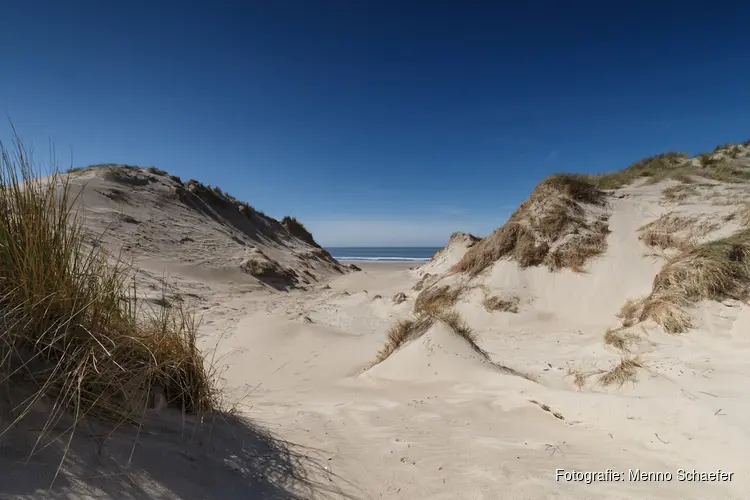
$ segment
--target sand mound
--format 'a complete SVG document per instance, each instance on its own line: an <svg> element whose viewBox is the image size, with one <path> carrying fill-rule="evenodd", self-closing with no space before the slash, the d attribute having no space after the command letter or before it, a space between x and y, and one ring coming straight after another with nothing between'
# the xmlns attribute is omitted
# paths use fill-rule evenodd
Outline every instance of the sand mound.
<svg viewBox="0 0 750 500"><path fill-rule="evenodd" d="M606 237L609 231L607 221L608 216L605 206L605 193L601 191L579 176L562 174L550 177L541 182L511 216L506 224L468 250L461 260L451 269L456 272L463 272L475 276L503 257L515 260L522 268L545 264L551 271L567 267L579 271L589 258L603 253L606 249Z"/></svg>
<svg viewBox="0 0 750 500"><path fill-rule="evenodd" d="M322 275L348 271L315 242L312 236L298 220L287 216L281 223L216 187L208 186L192 179L185 182L158 169L115 165L100 165L73 171L70 176L71 189L74 195L80 193L86 228L96 235L110 228L102 241L109 248L123 251L137 259L150 259L177 264L202 271L214 269L243 271L265 282L270 278L286 287L317 281Z"/></svg>
<svg viewBox="0 0 750 500"><path fill-rule="evenodd" d="M466 254L467 250L482 240L481 239L468 233L456 232L451 235L446 246L436 252L431 259L417 270L417 273L422 276L429 274L443 274L460 261L462 257Z"/></svg>
<svg viewBox="0 0 750 500"><path fill-rule="evenodd" d="M277 288L292 287L298 283L298 274L293 270L285 267L273 259L268 257L259 249L253 248L245 259L241 262L240 267L243 271L257 278L261 281Z"/></svg>
<svg viewBox="0 0 750 500"><path fill-rule="evenodd" d="M456 334L451 327L438 320L416 339L409 341L383 361L372 367L366 372L372 377L397 380L405 380L420 382L448 379L464 380L471 375L472 371L482 374L488 370L495 371L494 365L484 356L471 346L469 341Z"/></svg>

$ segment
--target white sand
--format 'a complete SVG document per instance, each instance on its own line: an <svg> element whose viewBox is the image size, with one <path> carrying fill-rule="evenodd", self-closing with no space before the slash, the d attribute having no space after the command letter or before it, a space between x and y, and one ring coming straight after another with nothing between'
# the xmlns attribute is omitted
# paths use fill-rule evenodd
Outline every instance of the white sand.
<svg viewBox="0 0 750 500"><path fill-rule="evenodd" d="M695 310L696 328L681 335L668 335L650 323L630 328L643 338L635 348L646 364L635 383L603 388L594 378L582 389L575 387L569 369L596 370L614 367L623 354L603 342L605 329L620 324L615 315L626 299L646 295L663 261L638 240L637 228L674 209L721 219L735 208L696 199L666 204L660 194L665 185L627 188L612 201L607 253L589 263L585 274L536 268L521 270L514 264L501 261L476 281L498 294L519 295L521 302L519 313L487 312L481 307L481 289L470 290L456 307L479 335L479 345L490 354L490 364L441 323L368 371L394 320L409 316L417 292L411 289L421 274L398 264L361 265L363 271L342 275L316 263L316 278L306 290L276 291L233 269L242 252L228 253L209 236L209 223L202 219L159 226L162 232L138 258L154 277L170 269L181 293L193 293L204 315L204 347L217 347L228 397L257 429L234 418L198 425L165 411L151 416L156 422L142 431L128 468L133 433L121 432L107 440L97 460L89 429L81 429L54 487L46 492L57 464L53 449L23 464L23 444L34 437L33 430L4 439L1 457L2 498L268 498L447 499L708 499L745 499L750 488L750 306L736 302L704 304ZM556 480L556 469L586 472L614 471L625 475L623 481L587 483ZM678 469L732 472L731 482L699 482L678 480ZM672 481L631 481L626 475L634 470L672 473ZM186 253L175 242L183 234L200 234L200 252ZM262 243L277 260L290 262L289 249ZM157 216L144 203L127 205L139 219ZM534 381L497 369L495 363L529 374ZM739 227L724 221L714 237ZM394 305L392 295L405 292L408 301ZM465 278L450 275L441 279L447 283ZM292 443L290 452L277 439Z"/></svg>

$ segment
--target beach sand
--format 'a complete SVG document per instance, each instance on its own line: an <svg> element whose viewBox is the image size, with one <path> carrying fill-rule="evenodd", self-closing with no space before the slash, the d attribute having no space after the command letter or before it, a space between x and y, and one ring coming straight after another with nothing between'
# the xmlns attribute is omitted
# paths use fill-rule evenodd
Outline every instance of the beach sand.
<svg viewBox="0 0 750 500"><path fill-rule="evenodd" d="M731 216L738 204L714 204L701 197L666 202L663 193L672 181L659 184L624 188L609 200L607 250L587 263L585 272L550 271L543 267L522 268L510 260L500 260L467 287L454 306L474 332L482 354L440 321L373 367L390 327L398 320L411 317L428 269L441 284L469 283L466 277L448 272L470 248L464 237L427 265L357 262L361 272L336 272L330 264L316 264L315 277L299 287L280 291L230 267L242 254L229 255L207 230L194 249L180 247L180 235L166 230L154 249L139 254L137 262L152 277L168 274L175 289L192 298L203 318L201 346L221 370L222 385L234 415L201 422L168 410L149 412L148 423L141 431L124 429L104 438L93 426L79 429L52 488L62 442L25 461L35 435L33 427L5 436L0 457L2 498L245 498L445 499L667 499L746 498L750 487L750 360L750 307L738 300L700 302L693 311L695 327L676 336L647 321L630 327L634 339L626 351L605 342L605 331L620 324L617 314L626 300L650 294L654 278L666 261L639 239L639 227L672 211L707 217L719 223L703 240L732 233L742 226ZM638 374L621 384L602 384L599 377L626 358L639 358ZM486 310L481 299L488 292L517 297L517 312ZM711 481L686 480L681 471L714 472L719 469L732 475ZM131 203L125 207L140 220L154 220L143 204ZM723 197L750 195L743 187L716 185ZM298 270L306 267L302 262L256 244ZM663 473L659 480L634 480L639 473ZM103 206L92 206L93 213L104 214Z"/></svg>

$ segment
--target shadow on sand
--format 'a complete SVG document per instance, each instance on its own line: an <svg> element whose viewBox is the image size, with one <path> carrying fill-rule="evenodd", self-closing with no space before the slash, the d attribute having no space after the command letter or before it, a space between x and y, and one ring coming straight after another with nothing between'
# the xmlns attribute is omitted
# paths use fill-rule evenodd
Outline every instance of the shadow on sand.
<svg viewBox="0 0 750 500"><path fill-rule="evenodd" d="M245 418L229 414L205 415L201 418L183 415L176 410L149 413L142 428L120 428L109 432L100 425L80 422L72 436L70 432L64 433L30 455L46 419L42 413L28 417L0 438L0 498L69 499L73 498L192 499L252 500L259 499L278 499L299 500L357 498L342 491L343 481L329 472L317 449L305 448L277 439ZM8 418L3 418L3 428L9 424Z"/></svg>

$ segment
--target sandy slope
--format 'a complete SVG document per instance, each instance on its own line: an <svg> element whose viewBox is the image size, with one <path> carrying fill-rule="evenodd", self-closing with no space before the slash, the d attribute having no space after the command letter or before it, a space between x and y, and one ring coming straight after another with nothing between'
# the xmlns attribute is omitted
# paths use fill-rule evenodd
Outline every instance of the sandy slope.
<svg viewBox="0 0 750 500"><path fill-rule="evenodd" d="M342 274L316 263L317 282L287 291L274 290L236 270L240 254L211 239L227 229L200 223L159 222L155 212L138 211L143 219L151 217L162 232L138 258L155 275L166 269L181 278L178 284L183 293L193 293L204 314L204 347L216 348L229 398L238 405L239 417L199 424L168 412L154 413L133 449L133 432L115 433L99 451L91 443L97 429L81 429L54 488L44 492L56 467L54 446L24 465L23 444L35 435L15 435L4 442L0 459L3 498L198 498L517 499L746 498L750 487L750 361L750 307L735 301L705 303L695 310L696 328L682 335L668 335L651 323L631 327L641 338L632 350L645 360L636 382L604 387L593 378L580 389L568 372L606 370L618 363L623 353L604 343L603 331L620 323L615 315L626 299L646 295L664 260L638 239L638 228L673 210L721 222L704 240L731 233L740 224L729 216L737 205L715 204L731 197L750 197L741 186L709 186L690 199L669 202L662 193L671 183L625 188L609 199L608 251L588 264L585 273L536 267L524 269L503 260L471 282L456 307L478 334L486 360L440 323L381 363L369 368L395 319L410 316L417 292L412 289L422 273L397 264L364 264L362 272ZM672 481L557 482L555 470L671 472ZM481 304L483 290L520 297L519 313L485 311ZM733 472L729 482L678 481L678 469ZM305 245L254 241L286 264ZM191 252L177 246L183 230L199 235ZM442 274L440 283L466 282L466 277ZM527 374L531 380L495 368L499 364ZM94 214L115 208L92 201ZM408 300L396 304L391 297L404 292Z"/></svg>

